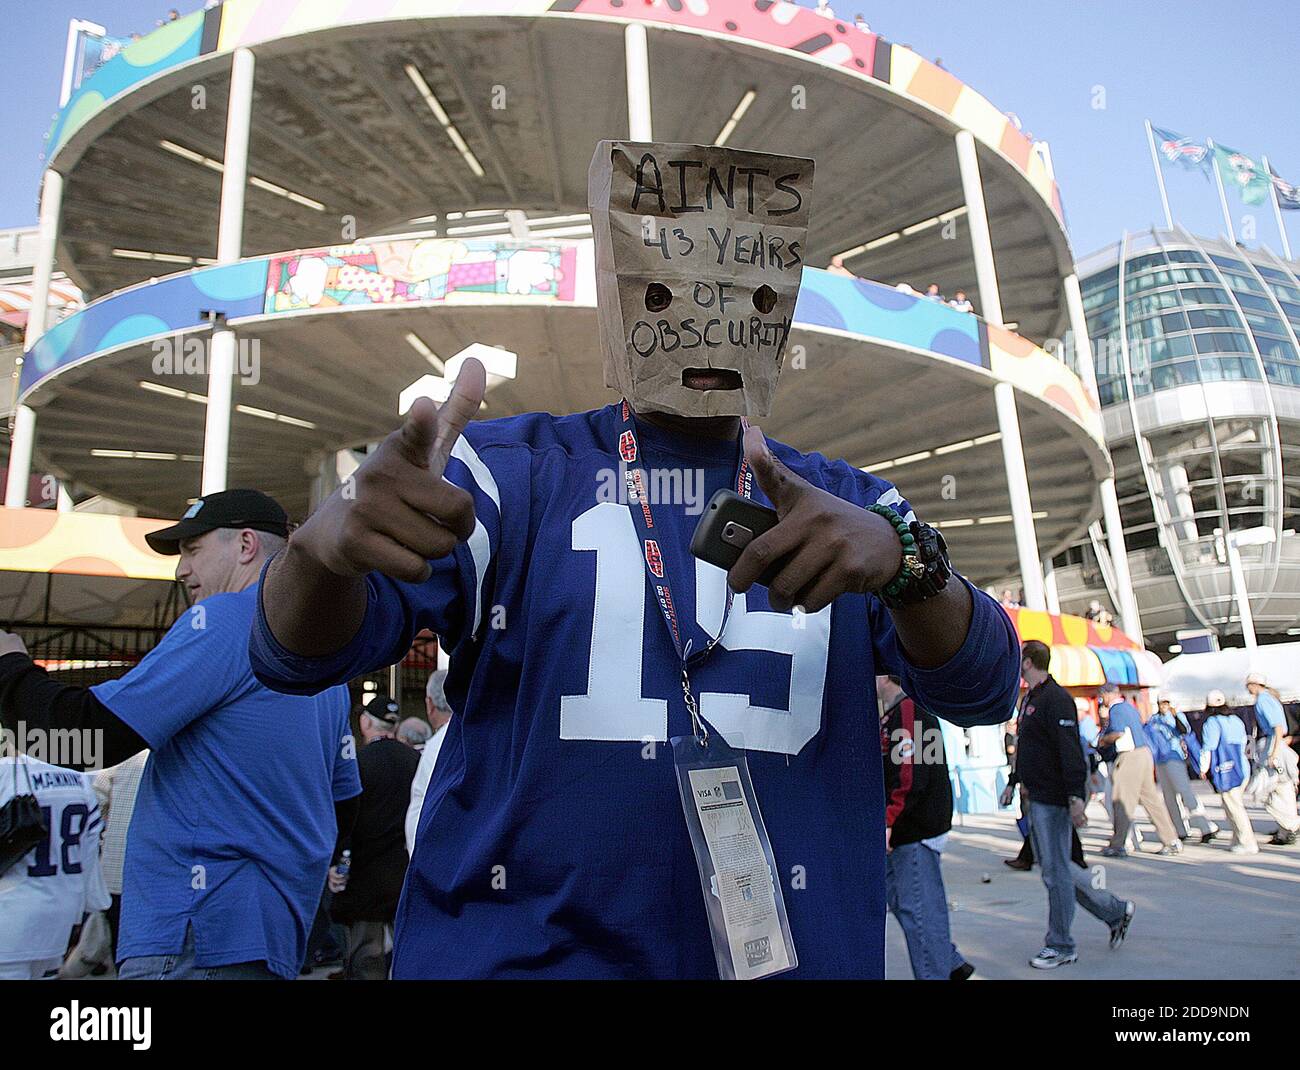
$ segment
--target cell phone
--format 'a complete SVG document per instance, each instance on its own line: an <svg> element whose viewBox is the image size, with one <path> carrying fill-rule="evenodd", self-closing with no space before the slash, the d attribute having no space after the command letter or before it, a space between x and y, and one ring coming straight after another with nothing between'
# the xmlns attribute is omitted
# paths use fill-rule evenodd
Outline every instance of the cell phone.
<svg viewBox="0 0 1300 1070"><path fill-rule="evenodd" d="M778 521L777 511L756 503L728 489L720 489L708 502L691 540L690 550L693 555L726 571L730 571L748 544L755 538L772 528ZM784 561L773 563L756 582L768 587L784 565Z"/></svg>

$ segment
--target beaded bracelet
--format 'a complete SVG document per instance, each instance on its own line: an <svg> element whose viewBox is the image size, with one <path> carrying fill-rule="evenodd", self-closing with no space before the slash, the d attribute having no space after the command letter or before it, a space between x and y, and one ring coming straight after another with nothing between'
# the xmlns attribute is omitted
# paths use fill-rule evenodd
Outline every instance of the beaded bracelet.
<svg viewBox="0 0 1300 1070"><path fill-rule="evenodd" d="M903 562L897 575L882 588L880 593L893 597L900 595L912 582L914 576L907 566L907 555L916 553L916 541L907 521L893 509L885 505L876 503L868 507L868 511L875 513L888 521L898 534L902 546Z"/></svg>

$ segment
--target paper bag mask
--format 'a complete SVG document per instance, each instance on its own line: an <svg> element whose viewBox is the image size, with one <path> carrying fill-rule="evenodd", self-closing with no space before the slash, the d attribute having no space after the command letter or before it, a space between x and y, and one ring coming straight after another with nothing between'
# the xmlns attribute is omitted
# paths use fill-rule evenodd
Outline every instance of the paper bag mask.
<svg viewBox="0 0 1300 1070"><path fill-rule="evenodd" d="M589 204L594 234L598 315L606 385L618 389L636 409L690 416L767 416L783 360L801 277L814 166L813 160L711 146L601 141L589 168Z"/></svg>

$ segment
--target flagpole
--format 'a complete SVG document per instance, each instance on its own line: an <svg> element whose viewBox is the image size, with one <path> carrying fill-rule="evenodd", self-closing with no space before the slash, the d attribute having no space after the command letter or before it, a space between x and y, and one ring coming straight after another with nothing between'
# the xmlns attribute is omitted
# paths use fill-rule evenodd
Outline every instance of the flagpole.
<svg viewBox="0 0 1300 1070"><path fill-rule="evenodd" d="M1269 184L1270 195L1285 257L1288 261L1292 259L1292 255L1288 237L1280 207L1276 186L1273 180L1273 174L1269 166L1267 156L1262 156L1262 162Z"/></svg>
<svg viewBox="0 0 1300 1070"><path fill-rule="evenodd" d="M1212 139L1207 138L1207 146L1211 156L1211 162L1219 198L1231 245L1236 245L1236 236L1227 202L1216 150Z"/></svg>
<svg viewBox="0 0 1300 1070"><path fill-rule="evenodd" d="M1173 230L1173 224L1169 202L1155 145L1151 121L1147 119L1144 121L1152 162L1156 177L1162 205L1166 222L1166 229Z"/></svg>

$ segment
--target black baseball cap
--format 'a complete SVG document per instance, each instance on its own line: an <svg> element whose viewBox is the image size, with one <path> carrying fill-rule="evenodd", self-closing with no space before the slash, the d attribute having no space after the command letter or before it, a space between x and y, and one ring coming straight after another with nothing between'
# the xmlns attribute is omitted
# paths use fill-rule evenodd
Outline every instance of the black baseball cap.
<svg viewBox="0 0 1300 1070"><path fill-rule="evenodd" d="M217 529L252 529L287 538L289 533L288 517L283 508L273 499L259 490L233 489L207 495L196 500L176 524L144 535L146 541L155 552L166 555L178 555L180 542Z"/></svg>
<svg viewBox="0 0 1300 1070"><path fill-rule="evenodd" d="M360 713L364 713L376 720L384 723L392 727L396 727L400 721L400 704L385 694L377 693L368 704L361 705Z"/></svg>

